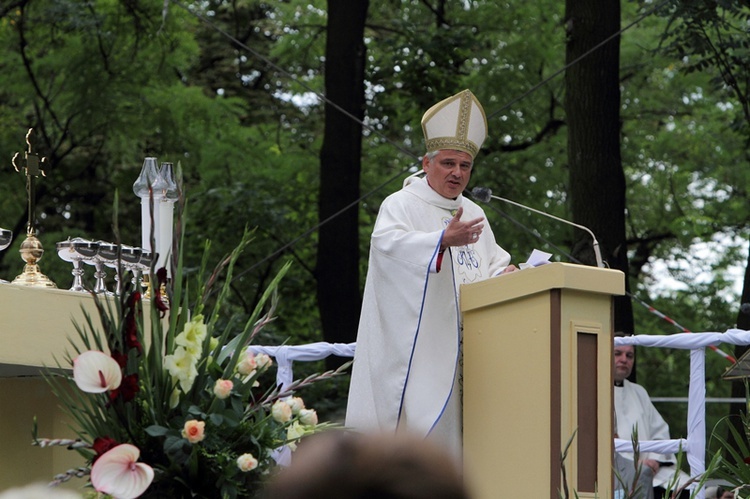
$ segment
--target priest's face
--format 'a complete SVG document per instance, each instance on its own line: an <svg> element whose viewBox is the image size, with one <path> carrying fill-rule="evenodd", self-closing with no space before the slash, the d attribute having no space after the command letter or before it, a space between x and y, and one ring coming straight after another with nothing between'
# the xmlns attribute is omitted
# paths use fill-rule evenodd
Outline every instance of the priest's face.
<svg viewBox="0 0 750 499"><path fill-rule="evenodd" d="M616 346L614 350L614 379L616 382L620 382L627 378L631 374L634 361L634 347L631 345L622 345L620 346Z"/></svg>
<svg viewBox="0 0 750 499"><path fill-rule="evenodd" d="M426 154L423 159L423 168L426 173L427 181L431 188L444 197L454 199L463 192L469 181L472 172L473 160L470 154L462 151L450 150L439 150L435 156L430 158Z"/></svg>

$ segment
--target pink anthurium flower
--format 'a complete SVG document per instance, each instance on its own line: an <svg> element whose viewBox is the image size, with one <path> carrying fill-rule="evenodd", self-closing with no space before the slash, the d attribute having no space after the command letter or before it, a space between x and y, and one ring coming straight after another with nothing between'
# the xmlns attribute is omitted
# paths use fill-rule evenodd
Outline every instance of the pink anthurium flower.
<svg viewBox="0 0 750 499"><path fill-rule="evenodd" d="M137 462L140 452L138 448L130 444L120 444L100 456L91 468L91 482L96 491L111 495L118 499L127 499L136 498L143 494L150 485L154 477L154 471L149 465Z"/></svg>
<svg viewBox="0 0 750 499"><path fill-rule="evenodd" d="M100 393L120 387L122 379L122 372L118 363L111 356L99 351L92 350L80 354L73 362L73 375L76 385L83 391L89 393Z"/></svg>

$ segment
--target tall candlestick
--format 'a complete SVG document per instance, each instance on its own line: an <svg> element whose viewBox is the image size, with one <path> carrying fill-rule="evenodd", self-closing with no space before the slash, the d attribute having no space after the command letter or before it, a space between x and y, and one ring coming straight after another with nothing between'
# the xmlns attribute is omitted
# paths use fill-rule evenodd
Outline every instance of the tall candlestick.
<svg viewBox="0 0 750 499"><path fill-rule="evenodd" d="M44 171L41 167L47 163L45 156L40 159L36 153L32 152L31 135L34 128L29 128L25 138L29 149L24 153L23 162L18 151L13 157L12 161L15 171L19 172L22 168L26 177L26 185L28 204L27 236L20 249L22 259L26 262L23 272L13 280L13 284L28 286L56 288L56 284L41 272L37 263L41 258L44 252L41 242L36 238L35 223L35 182L38 175L46 176Z"/></svg>
<svg viewBox="0 0 750 499"><path fill-rule="evenodd" d="M167 275L171 278L171 265L169 264L173 242L174 208L174 203L177 198L177 186L174 173L173 164L169 162L163 162L159 171L159 183L161 198L159 216L159 223L158 227L159 231L159 267L165 267L167 270Z"/></svg>

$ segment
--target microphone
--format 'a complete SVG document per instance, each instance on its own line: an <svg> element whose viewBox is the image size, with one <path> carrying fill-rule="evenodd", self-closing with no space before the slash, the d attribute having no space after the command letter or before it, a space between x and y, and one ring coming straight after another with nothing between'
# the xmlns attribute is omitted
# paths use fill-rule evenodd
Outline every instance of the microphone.
<svg viewBox="0 0 750 499"><path fill-rule="evenodd" d="M471 196L475 199L484 203L488 203L492 199L496 199L513 205L556 220L563 223L570 225L585 231L591 236L593 243L593 247L598 268L605 268L600 252L599 243L591 230L584 226L569 221L550 214L498 196L492 195L491 189L484 187L474 187L471 191ZM748 304L748 310L750 313L750 304Z"/></svg>

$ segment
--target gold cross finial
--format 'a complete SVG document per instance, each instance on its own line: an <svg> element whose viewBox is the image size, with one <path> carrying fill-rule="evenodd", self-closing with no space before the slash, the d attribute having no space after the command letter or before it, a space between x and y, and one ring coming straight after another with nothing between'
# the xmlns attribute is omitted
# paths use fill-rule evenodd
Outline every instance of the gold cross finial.
<svg viewBox="0 0 750 499"><path fill-rule="evenodd" d="M30 127L26 135L26 142L29 150L24 153L24 164L19 164L20 152L16 152L12 158L12 163L16 171L19 172L20 168L24 168L26 176L38 177L39 175L46 176L45 172L39 165L45 165L47 161L46 157L39 158L38 154L32 151L31 136L33 129Z"/></svg>

